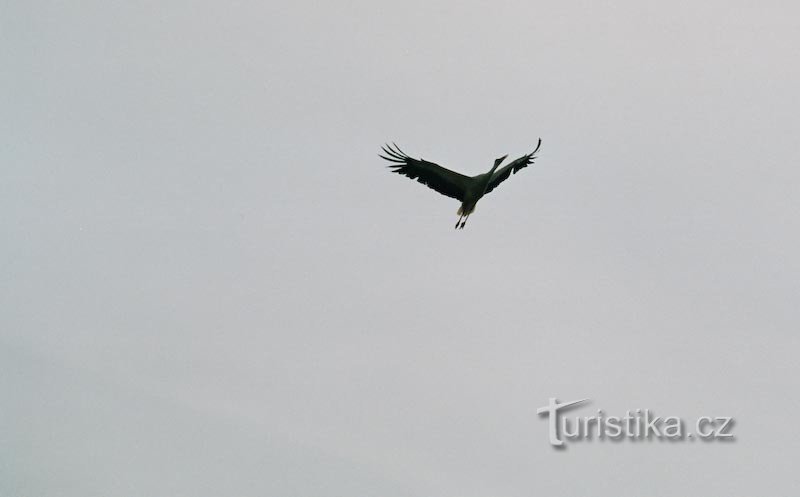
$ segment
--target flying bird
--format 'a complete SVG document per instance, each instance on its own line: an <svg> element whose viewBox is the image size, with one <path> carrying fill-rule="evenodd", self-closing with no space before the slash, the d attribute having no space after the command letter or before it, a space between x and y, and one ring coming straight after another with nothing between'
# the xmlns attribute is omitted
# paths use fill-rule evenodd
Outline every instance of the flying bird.
<svg viewBox="0 0 800 497"><path fill-rule="evenodd" d="M460 216L454 228L463 229L469 216L473 212L478 201L486 194L490 192L514 173L534 162L535 156L541 145L541 138L534 151L521 157L498 169L499 165L508 157L506 155L495 160L490 172L470 177L445 168L435 163L420 159L411 158L395 144L382 146L385 155L379 153L380 157L392 163L389 167L394 173L398 173L415 180L444 195L458 200L462 202L457 214Z"/></svg>

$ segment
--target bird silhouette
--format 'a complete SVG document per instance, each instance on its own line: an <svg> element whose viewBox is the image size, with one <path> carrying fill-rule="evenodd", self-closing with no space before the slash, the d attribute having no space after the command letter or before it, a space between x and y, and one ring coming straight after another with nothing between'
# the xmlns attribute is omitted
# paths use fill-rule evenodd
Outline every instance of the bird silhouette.
<svg viewBox="0 0 800 497"><path fill-rule="evenodd" d="M501 183L520 170L533 163L541 144L540 138L536 147L532 152L521 157L500 168L500 164L506 159L506 155L495 160L493 165L489 172L470 177L448 169L435 163L420 159L414 159L400 149L396 144L384 145L382 149L385 155L379 153L380 157L392 163L389 167L393 172L403 175L425 185L441 194L462 201L457 213L459 217L455 229L463 229L469 216L475 209L477 202L485 195L493 190Z"/></svg>

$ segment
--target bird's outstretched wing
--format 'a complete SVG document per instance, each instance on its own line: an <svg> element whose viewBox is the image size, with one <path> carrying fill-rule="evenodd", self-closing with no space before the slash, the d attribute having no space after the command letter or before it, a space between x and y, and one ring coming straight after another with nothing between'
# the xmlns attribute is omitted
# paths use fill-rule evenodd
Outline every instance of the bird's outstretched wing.
<svg viewBox="0 0 800 497"><path fill-rule="evenodd" d="M463 201L464 194L470 181L469 177L447 169L431 162L411 158L394 144L392 146L386 145L381 148L386 155L378 155L393 164L388 166L394 172L411 178L446 196Z"/></svg>
<svg viewBox="0 0 800 497"><path fill-rule="evenodd" d="M489 182L485 194L487 194L508 178L512 173L516 174L521 169L526 167L534 162L535 156L541 145L541 139L539 139L536 149L532 152L521 157L513 161L495 172Z"/></svg>

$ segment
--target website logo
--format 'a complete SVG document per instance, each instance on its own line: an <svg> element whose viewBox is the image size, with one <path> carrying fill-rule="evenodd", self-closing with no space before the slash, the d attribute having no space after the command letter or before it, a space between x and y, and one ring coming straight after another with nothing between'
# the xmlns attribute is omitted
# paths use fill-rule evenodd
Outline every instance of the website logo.
<svg viewBox="0 0 800 497"><path fill-rule="evenodd" d="M600 441L641 440L659 439L677 441L701 439L706 441L715 440L730 441L734 439L732 431L735 424L733 417L727 416L702 416L690 422L676 416L657 417L650 409L641 409L627 410L624 416L608 416L602 409L598 409L595 416L567 416L566 412L575 408L585 406L591 400L583 399L559 403L557 398L550 398L548 405L537 409L537 414L548 419L548 436L550 444L557 447L565 446L564 440L591 440L596 439Z"/></svg>

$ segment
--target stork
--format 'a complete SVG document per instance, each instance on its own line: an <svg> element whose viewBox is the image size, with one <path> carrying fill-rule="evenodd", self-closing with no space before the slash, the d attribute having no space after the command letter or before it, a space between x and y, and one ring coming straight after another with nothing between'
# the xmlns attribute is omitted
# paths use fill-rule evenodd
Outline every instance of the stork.
<svg viewBox="0 0 800 497"><path fill-rule="evenodd" d="M490 192L514 173L534 162L535 156L541 145L541 138L534 151L521 157L498 169L499 165L508 157L506 155L495 160L493 166L489 172L470 177L445 168L435 163L420 159L411 158L394 143L382 147L384 154L379 154L380 157L392 163L389 167L394 173L398 173L415 180L444 195L458 200L462 202L457 214L460 216L454 228L463 229L469 216L473 212L478 201L485 195Z"/></svg>

